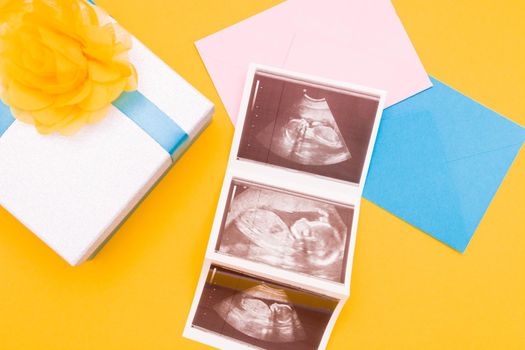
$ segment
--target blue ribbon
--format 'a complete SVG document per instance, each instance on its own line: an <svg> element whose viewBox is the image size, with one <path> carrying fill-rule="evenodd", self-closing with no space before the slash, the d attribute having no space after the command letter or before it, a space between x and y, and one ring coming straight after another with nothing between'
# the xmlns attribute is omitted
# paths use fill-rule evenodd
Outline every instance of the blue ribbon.
<svg viewBox="0 0 525 350"><path fill-rule="evenodd" d="M172 156L184 142L186 142L189 136L181 127L147 98L137 91L125 92L112 104L118 109L151 137L167 152ZM0 101L0 138L10 125L15 121L8 106L7 106Z"/></svg>
<svg viewBox="0 0 525 350"><path fill-rule="evenodd" d="M9 127L14 121L15 120L12 115L8 106L7 106L0 101L0 138L2 135Z"/></svg>
<svg viewBox="0 0 525 350"><path fill-rule="evenodd" d="M124 93L112 104L117 108L134 122L156 141L172 156L175 152L188 138L188 134L167 115L148 99L138 91Z"/></svg>

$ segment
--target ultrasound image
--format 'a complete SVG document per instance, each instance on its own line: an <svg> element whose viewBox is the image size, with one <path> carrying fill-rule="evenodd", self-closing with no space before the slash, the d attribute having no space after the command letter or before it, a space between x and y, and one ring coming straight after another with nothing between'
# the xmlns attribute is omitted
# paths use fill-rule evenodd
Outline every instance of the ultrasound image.
<svg viewBox="0 0 525 350"><path fill-rule="evenodd" d="M257 72L254 77L238 152L238 159L249 160L323 176L356 184L360 183L379 105L379 97L283 77L265 72Z"/></svg>
<svg viewBox="0 0 525 350"><path fill-rule="evenodd" d="M197 328L225 336L233 340L270 350L310 350L317 349L333 312L337 304L336 300L246 275L223 268L211 266L197 309L192 325Z"/></svg>
<svg viewBox="0 0 525 350"><path fill-rule="evenodd" d="M327 202L260 186L235 181L230 190L229 202L217 248L219 252L284 269L338 282L343 282L344 270L354 208L334 204Z"/></svg>

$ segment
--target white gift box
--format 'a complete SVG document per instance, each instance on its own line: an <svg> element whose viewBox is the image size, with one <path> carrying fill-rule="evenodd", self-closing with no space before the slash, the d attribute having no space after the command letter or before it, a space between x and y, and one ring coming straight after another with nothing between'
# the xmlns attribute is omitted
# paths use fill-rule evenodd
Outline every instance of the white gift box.
<svg viewBox="0 0 525 350"><path fill-rule="evenodd" d="M114 106L102 122L85 127L73 136L42 135L37 132L34 126L15 121L2 134L0 126L0 204L68 262L72 265L78 265L90 257L119 226L139 202L208 124L214 109L213 104L163 62L135 38L130 56L137 70L139 79L138 91L178 126L184 137L180 138L172 155L166 150L135 121ZM149 123L150 114L137 116Z"/></svg>

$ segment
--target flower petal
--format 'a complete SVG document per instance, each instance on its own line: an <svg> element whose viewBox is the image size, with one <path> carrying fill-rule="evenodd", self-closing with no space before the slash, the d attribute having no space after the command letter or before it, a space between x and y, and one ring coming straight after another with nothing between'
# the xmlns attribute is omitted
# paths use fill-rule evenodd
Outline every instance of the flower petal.
<svg viewBox="0 0 525 350"><path fill-rule="evenodd" d="M69 117L73 114L74 108L70 107L62 107L60 108L47 108L37 111L33 111L32 114L37 124L42 125L49 126L53 126Z"/></svg>
<svg viewBox="0 0 525 350"><path fill-rule="evenodd" d="M9 85L7 89L7 100L9 105L15 108L30 111L40 110L44 108L49 107L55 101L52 97L39 91L35 89L30 88L12 81Z"/></svg>
<svg viewBox="0 0 525 350"><path fill-rule="evenodd" d="M102 83L115 81L122 77L118 67L112 66L108 64L104 64L98 61L90 60L88 63L89 76L93 81Z"/></svg>
<svg viewBox="0 0 525 350"><path fill-rule="evenodd" d="M11 108L11 112L12 114L16 119L21 121L25 123L31 124L35 124L35 121L33 115L29 112L21 110L15 108Z"/></svg>
<svg viewBox="0 0 525 350"><path fill-rule="evenodd" d="M107 106L107 107L101 109L93 112L90 112L88 115L88 123L92 124L96 123L101 120L109 113L110 107L111 106Z"/></svg>
<svg viewBox="0 0 525 350"><path fill-rule="evenodd" d="M22 57L21 62L26 69L39 76L48 78L54 76L56 67L55 65L54 56L51 51L47 48L42 46L32 45L24 49L21 56Z"/></svg>
<svg viewBox="0 0 525 350"><path fill-rule="evenodd" d="M55 31L43 26L39 26L38 29L41 38L41 42L45 45L52 50L61 54L66 58L77 65L82 66L86 64L86 58L82 52L82 48L81 43L66 35L66 33L62 33Z"/></svg>
<svg viewBox="0 0 525 350"><path fill-rule="evenodd" d="M122 80L115 82L107 84L106 85L108 93L108 97L109 103L113 102L114 101L121 95L125 88L128 82L127 79L122 79Z"/></svg>
<svg viewBox="0 0 525 350"><path fill-rule="evenodd" d="M127 84L125 88L125 91L133 91L137 90L138 86L138 75L135 68L131 63L130 65L131 70L132 68L132 74L129 78Z"/></svg>
<svg viewBox="0 0 525 350"><path fill-rule="evenodd" d="M111 102L108 89L106 85L99 83L92 83L92 88L91 92L86 99L81 102L78 106L84 111L88 111L89 112L99 110L107 105Z"/></svg>
<svg viewBox="0 0 525 350"><path fill-rule="evenodd" d="M70 92L64 94L58 95L56 101L54 105L56 107L70 106L78 104L87 98L90 94L92 90L92 81L86 80L81 86L74 90Z"/></svg>
<svg viewBox="0 0 525 350"><path fill-rule="evenodd" d="M89 115L89 114L84 112L80 112L77 116L70 121L70 122L58 129L58 132L63 135L68 136L72 135L79 131L82 127L88 123Z"/></svg>
<svg viewBox="0 0 525 350"><path fill-rule="evenodd" d="M113 47L114 29L110 23L102 27L94 27L94 26L86 28L85 32L86 40L86 45L84 51L87 55L101 61L110 61L114 53Z"/></svg>

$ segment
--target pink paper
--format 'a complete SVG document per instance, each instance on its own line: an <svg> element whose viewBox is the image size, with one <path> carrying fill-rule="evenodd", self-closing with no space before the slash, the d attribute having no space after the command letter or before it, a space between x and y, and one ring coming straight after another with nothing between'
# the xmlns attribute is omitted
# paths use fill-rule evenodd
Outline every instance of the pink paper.
<svg viewBox="0 0 525 350"><path fill-rule="evenodd" d="M386 106L394 104L432 86L430 81L392 5L389 0L325 0L321 2L316 0L290 0L198 41L196 45L231 119L235 123L242 94L246 73L250 63L257 63L284 68L303 73L312 74L380 89L388 91Z"/></svg>

